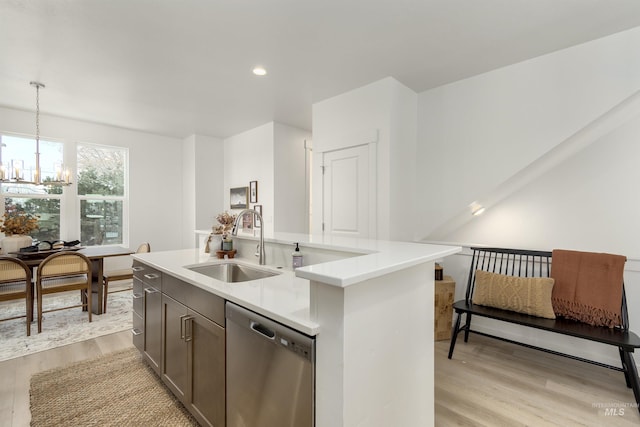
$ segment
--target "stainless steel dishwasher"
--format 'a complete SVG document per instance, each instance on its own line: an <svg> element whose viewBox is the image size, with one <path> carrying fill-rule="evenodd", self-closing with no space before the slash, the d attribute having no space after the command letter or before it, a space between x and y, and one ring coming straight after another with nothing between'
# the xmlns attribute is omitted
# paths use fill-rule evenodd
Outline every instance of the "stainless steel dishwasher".
<svg viewBox="0 0 640 427"><path fill-rule="evenodd" d="M226 302L226 320L227 359L226 370L227 396L227 427L313 427L315 422L314 400L315 382L315 339L298 332L232 303Z"/></svg>

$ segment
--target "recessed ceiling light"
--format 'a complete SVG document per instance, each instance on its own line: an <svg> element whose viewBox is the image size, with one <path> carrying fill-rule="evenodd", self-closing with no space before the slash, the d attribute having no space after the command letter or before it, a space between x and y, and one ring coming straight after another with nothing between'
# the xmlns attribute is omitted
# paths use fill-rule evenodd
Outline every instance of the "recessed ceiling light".
<svg viewBox="0 0 640 427"><path fill-rule="evenodd" d="M263 76L267 74L267 71L262 67L258 66L254 68L253 71L254 74L259 76Z"/></svg>

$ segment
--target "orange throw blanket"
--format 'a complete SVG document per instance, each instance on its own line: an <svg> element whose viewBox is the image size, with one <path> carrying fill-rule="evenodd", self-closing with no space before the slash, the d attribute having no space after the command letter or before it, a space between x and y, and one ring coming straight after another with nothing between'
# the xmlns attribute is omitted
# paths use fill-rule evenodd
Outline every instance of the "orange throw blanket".
<svg viewBox="0 0 640 427"><path fill-rule="evenodd" d="M594 325L613 327L621 325L621 309L623 286L623 273L626 257L620 255L562 250L552 250L552 260L551 277L555 279L555 283L552 293L552 304L556 315Z"/></svg>

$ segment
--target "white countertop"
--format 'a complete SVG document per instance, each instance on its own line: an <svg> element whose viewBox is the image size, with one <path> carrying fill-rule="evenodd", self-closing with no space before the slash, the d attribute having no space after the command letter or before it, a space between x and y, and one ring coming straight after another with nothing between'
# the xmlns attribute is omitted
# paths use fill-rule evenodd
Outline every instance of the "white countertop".
<svg viewBox="0 0 640 427"><path fill-rule="evenodd" d="M302 246L363 254L349 258L303 267L293 271L264 266L280 273L272 277L240 283L225 283L190 270L184 267L205 263L221 262L197 249L193 249L137 254L133 257L160 270L294 328L309 335L316 335L320 330L319 325L311 320L309 310L309 279L335 286L344 287L420 264L426 262L437 260L460 251L461 247L401 242L283 233L277 233L273 236L265 237L265 242L290 244L297 241ZM209 234L209 231L196 231L201 234ZM255 261L246 264L256 267ZM242 258L233 260L243 264Z"/></svg>
<svg viewBox="0 0 640 427"><path fill-rule="evenodd" d="M296 275L305 279L315 280L336 286L345 287L372 278L410 267L428 261L434 261L459 252L463 249L457 246L415 243L409 242L363 239L325 235L312 235L289 233L275 233L275 235L264 238L265 242L288 244L299 242L302 247L318 248L363 254L356 257L303 267L296 270ZM210 231L196 230L197 233L209 235ZM257 239L256 237L239 236L245 239Z"/></svg>
<svg viewBox="0 0 640 427"><path fill-rule="evenodd" d="M366 280L411 267L425 262L438 260L461 251L461 247L392 241L345 238L340 238L329 236L303 236L309 238L309 241L295 240L308 246L362 253L363 255L351 258L303 267L296 270L296 275L310 280L314 280L341 287L345 287ZM289 238L302 237L301 235L282 235Z"/></svg>
<svg viewBox="0 0 640 427"><path fill-rule="evenodd" d="M316 335L319 330L318 325L310 320L309 309L309 281L301 278L297 278L292 271L271 269L281 274L269 278L235 283L228 283L217 280L193 271L185 267L201 264L226 262L210 256L197 249L180 250L146 253L132 255L137 259L163 272L179 278L184 281L278 321L309 335ZM234 259L233 261L242 264L243 259ZM257 265L243 262L252 267Z"/></svg>

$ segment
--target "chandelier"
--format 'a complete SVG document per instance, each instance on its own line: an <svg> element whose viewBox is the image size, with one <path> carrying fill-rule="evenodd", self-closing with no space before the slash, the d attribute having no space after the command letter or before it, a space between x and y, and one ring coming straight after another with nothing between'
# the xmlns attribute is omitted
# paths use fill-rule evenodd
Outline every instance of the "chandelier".
<svg viewBox="0 0 640 427"><path fill-rule="evenodd" d="M36 89L36 135L35 168L32 172L30 180L25 179L24 160L12 160L5 165L1 159L1 145L0 148L0 181L4 183L11 182L11 183L54 186L67 186L71 184L71 170L65 169L62 163L54 165L55 173L55 177L47 177L43 180L40 164L40 116L39 93L40 89L46 86L42 83L31 80L30 85Z"/></svg>

